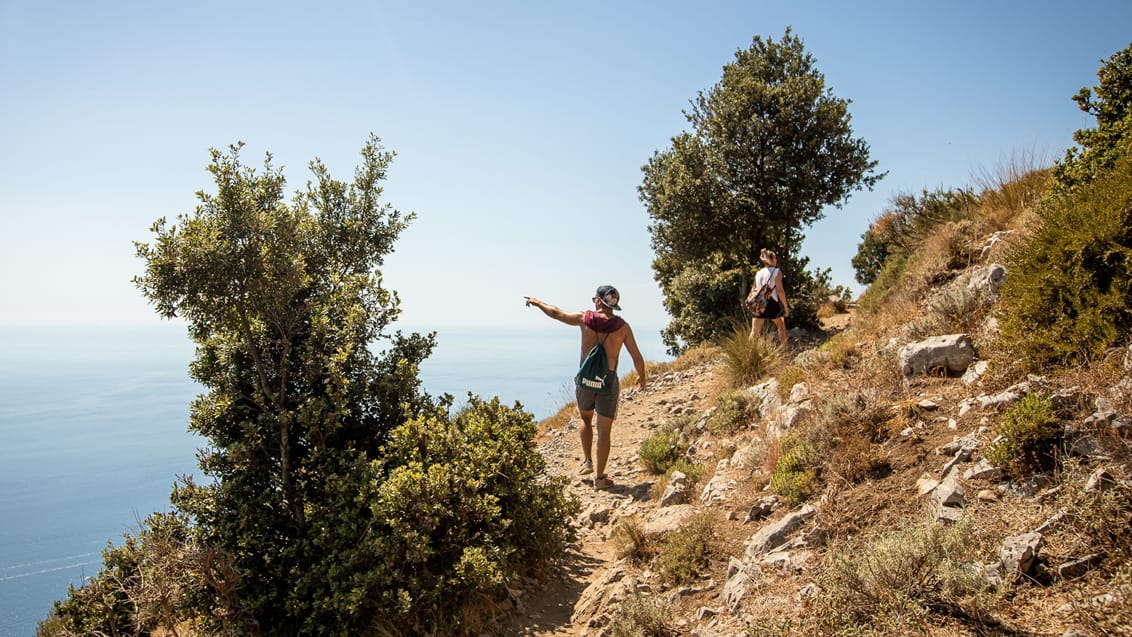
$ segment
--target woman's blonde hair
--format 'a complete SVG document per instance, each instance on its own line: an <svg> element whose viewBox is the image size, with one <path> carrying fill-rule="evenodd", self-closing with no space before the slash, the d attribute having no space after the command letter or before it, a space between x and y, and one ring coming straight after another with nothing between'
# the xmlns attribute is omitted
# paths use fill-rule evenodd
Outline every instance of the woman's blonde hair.
<svg viewBox="0 0 1132 637"><path fill-rule="evenodd" d="M776 262L777 258L775 252L766 248L762 248L760 252L760 259L765 265L770 266L774 262Z"/></svg>

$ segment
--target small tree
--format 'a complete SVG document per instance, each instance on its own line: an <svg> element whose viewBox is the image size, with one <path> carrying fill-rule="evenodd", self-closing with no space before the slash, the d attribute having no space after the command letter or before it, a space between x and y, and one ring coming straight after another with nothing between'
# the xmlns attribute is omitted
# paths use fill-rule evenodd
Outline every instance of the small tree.
<svg viewBox="0 0 1132 637"><path fill-rule="evenodd" d="M1108 57L1098 71L1098 84L1091 90L1085 86L1073 98L1081 110L1095 117L1097 122L1097 128L1077 130L1074 134L1074 139L1080 147L1072 147L1067 150L1064 160L1054 167L1054 178L1060 190L1070 190L1097 177L1099 173L1112 167L1123 152L1122 146L1132 135L1132 45Z"/></svg>
<svg viewBox="0 0 1132 637"><path fill-rule="evenodd" d="M266 634L295 634L320 613L309 592L322 589L333 562L321 537L327 524L335 523L336 547L354 544L367 529L353 521L308 518L328 501L338 502L342 513L361 514L365 507L334 497L353 489L344 486L369 478L366 459L378 456L391 430L427 403L419 391L416 366L431 352L433 337L389 335L384 331L399 313L397 295L383 287L378 269L411 218L380 203L381 185L393 156L372 136L364 146L353 184L335 181L318 159L309 164L315 179L288 204L284 202L285 179L267 155L261 174L239 162L240 144L225 153L213 149L210 169L217 186L216 194L198 193L200 206L170 227L163 219L154 224L155 242L136 244L147 270L135 283L163 317L184 317L198 349L190 374L208 390L192 406L190 428L209 442L201 454L201 468L215 481L205 486L187 483L174 492L174 504L192 516L203 542L234 553L244 574L240 592ZM376 355L370 346L383 342L386 352Z"/></svg>
<svg viewBox="0 0 1132 637"><path fill-rule="evenodd" d="M663 335L672 353L726 333L740 309L762 246L775 248L793 289L806 286L804 272L806 260L797 254L804 227L823 217L826 205L840 206L851 192L862 187L871 188L884 175L874 174L866 142L852 136L847 100L834 97L801 40L788 29L780 42L755 37L749 49L736 51L734 62L724 66L722 79L706 92L700 92L685 115L693 130L674 136L670 148L654 153L642 170L644 177L638 190L652 221L649 227L655 252L653 270L665 296L665 306L673 320ZM728 301L705 308L694 297L702 291L686 282L705 268L714 273L711 294L725 293Z"/></svg>

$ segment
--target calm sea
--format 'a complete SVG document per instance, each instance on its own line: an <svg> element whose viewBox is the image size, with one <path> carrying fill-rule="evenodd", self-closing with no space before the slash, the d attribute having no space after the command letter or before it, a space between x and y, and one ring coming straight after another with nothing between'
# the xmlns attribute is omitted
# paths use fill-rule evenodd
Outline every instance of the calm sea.
<svg viewBox="0 0 1132 637"><path fill-rule="evenodd" d="M194 454L202 441L187 432L189 405L200 389L186 374L194 349L182 326L158 325L142 327L0 327L0 637L30 637L55 600L65 597L68 583L77 584L100 569L102 548L118 542L152 511L168 511L168 494L177 475L198 473ZM570 380L578 359L577 331L548 322L546 329L520 331L487 329L438 329L438 347L420 371L424 386L431 394L451 393L461 402L470 391L485 398L499 396L508 406L516 401L540 420L574 399ZM646 360L666 360L657 329L634 328ZM621 374L632 368L624 354Z"/></svg>

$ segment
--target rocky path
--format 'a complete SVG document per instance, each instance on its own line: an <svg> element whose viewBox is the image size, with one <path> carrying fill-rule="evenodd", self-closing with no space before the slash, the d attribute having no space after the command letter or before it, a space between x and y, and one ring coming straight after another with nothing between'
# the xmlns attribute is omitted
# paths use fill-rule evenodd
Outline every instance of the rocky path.
<svg viewBox="0 0 1132 637"><path fill-rule="evenodd" d="M586 588L603 577L616 565L616 548L610 536L613 527L606 523L614 510L617 518L654 509L650 494L655 478L639 464L638 451L643 440L654 433L670 417L686 412L701 412L708 407L709 391L715 381L717 366L709 364L690 370L665 374L652 380L643 392L634 388L622 392L618 416L613 426L610 456L607 469L616 484L607 490L593 490L591 476L579 477L577 472L583 457L577 432L580 419L575 415L563 428L547 430L540 439L540 448L547 461L549 474L556 476L566 476L570 479L568 490L580 500L582 513L575 522L578 534L564 565L551 581L522 592L516 601L517 611L506 634L535 637L596 635L583 621L579 625L571 620Z"/></svg>

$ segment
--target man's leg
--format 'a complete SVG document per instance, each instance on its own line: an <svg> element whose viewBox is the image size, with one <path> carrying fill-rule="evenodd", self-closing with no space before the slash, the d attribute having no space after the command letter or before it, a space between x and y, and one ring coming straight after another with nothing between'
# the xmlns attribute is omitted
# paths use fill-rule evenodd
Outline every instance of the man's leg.
<svg viewBox="0 0 1132 637"><path fill-rule="evenodd" d="M610 452L611 442L611 430L613 418L608 417L598 414L596 418L597 438L595 477L605 477L605 469Z"/></svg>
<svg viewBox="0 0 1132 637"><path fill-rule="evenodd" d="M580 411L581 423L578 430L585 463L592 464L592 457L591 452L593 441L593 433L592 422L594 415L594 410Z"/></svg>

